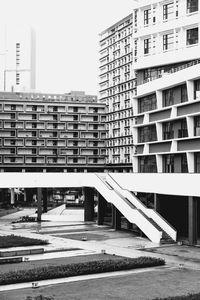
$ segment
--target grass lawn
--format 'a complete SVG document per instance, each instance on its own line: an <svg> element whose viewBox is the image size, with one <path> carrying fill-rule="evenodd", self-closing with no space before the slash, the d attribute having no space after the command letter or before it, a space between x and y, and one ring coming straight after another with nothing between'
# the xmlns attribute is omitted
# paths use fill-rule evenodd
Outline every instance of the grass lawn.
<svg viewBox="0 0 200 300"><path fill-rule="evenodd" d="M26 300L27 296L35 298L37 296L42 295L47 297L51 297L55 300L124 300L151 300L157 297L161 298L178 295L184 295L200 291L199 281L200 275L200 270L182 269L158 269L154 270L147 270L141 273L136 273L132 274L106 278L86 280L82 281L48 286L35 289L21 289L16 291L0 292L0 300Z"/></svg>
<svg viewBox="0 0 200 300"><path fill-rule="evenodd" d="M40 245L44 245L48 244L48 241L38 239L23 237L15 235L8 235L6 236L0 236L0 248L7 248L12 247L27 246Z"/></svg>

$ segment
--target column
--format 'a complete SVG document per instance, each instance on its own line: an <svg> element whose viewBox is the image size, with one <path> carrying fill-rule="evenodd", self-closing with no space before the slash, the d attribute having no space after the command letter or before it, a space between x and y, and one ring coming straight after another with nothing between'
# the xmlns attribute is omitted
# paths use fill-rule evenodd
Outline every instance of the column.
<svg viewBox="0 0 200 300"><path fill-rule="evenodd" d="M11 196L10 201L11 205L14 205L15 199L15 193L14 188L11 188Z"/></svg>
<svg viewBox="0 0 200 300"><path fill-rule="evenodd" d="M120 230L121 228L121 214L119 210L113 205L112 206L112 227L116 230Z"/></svg>
<svg viewBox="0 0 200 300"><path fill-rule="evenodd" d="M84 220L85 222L89 221L93 221L94 219L94 189L89 187L85 187L83 188L84 196Z"/></svg>
<svg viewBox="0 0 200 300"><path fill-rule="evenodd" d="M158 194L154 193L154 207L155 211L159 212L160 210L160 201L158 197Z"/></svg>
<svg viewBox="0 0 200 300"><path fill-rule="evenodd" d="M47 212L48 202L48 192L47 188L45 188L42 190L43 194L43 212L46 213Z"/></svg>
<svg viewBox="0 0 200 300"><path fill-rule="evenodd" d="M188 231L189 245L193 245L197 243L197 199L195 197L189 196L188 199Z"/></svg>
<svg viewBox="0 0 200 300"><path fill-rule="evenodd" d="M27 200L27 191L24 187L24 202L28 201Z"/></svg>
<svg viewBox="0 0 200 300"><path fill-rule="evenodd" d="M103 225L104 222L104 218L106 209L106 203L107 205L106 201L100 193L98 193L98 207L97 220L97 224L99 225Z"/></svg>
<svg viewBox="0 0 200 300"><path fill-rule="evenodd" d="M127 220L127 229L130 230L134 227L132 227L133 224Z"/></svg>
<svg viewBox="0 0 200 300"><path fill-rule="evenodd" d="M42 188L37 188L37 221L40 222L41 222L42 208Z"/></svg>

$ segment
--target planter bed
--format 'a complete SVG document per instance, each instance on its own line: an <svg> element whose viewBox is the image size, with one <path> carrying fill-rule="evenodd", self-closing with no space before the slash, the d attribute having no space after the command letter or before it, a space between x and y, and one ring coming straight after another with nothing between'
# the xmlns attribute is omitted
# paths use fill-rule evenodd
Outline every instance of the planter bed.
<svg viewBox="0 0 200 300"><path fill-rule="evenodd" d="M92 274L125 270L158 266L164 265L165 261L161 259L154 258L148 257L141 257L137 258L121 258L116 261L111 259L106 261L103 260L69 264L57 266L52 266L42 267L26 270L12 271L5 273L0 274L0 285L11 284L25 282L29 282L43 280L59 278L69 277L81 275Z"/></svg>
<svg viewBox="0 0 200 300"><path fill-rule="evenodd" d="M45 245L49 244L48 241L44 240L43 240L32 238L23 237L15 235L8 235L6 236L0 236L0 248L18 247L23 246L28 246L41 245Z"/></svg>

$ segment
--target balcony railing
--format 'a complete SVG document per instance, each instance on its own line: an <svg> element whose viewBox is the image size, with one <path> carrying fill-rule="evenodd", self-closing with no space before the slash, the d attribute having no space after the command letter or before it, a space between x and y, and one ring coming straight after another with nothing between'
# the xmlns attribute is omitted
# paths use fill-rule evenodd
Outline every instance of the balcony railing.
<svg viewBox="0 0 200 300"><path fill-rule="evenodd" d="M196 59L198 60L195 60L191 62L187 63L177 67L173 67L172 69L162 73L148 78L136 84L138 85L138 86L157 79L163 77L163 75L170 74L180 71L187 68L195 65L200 63L200 59Z"/></svg>

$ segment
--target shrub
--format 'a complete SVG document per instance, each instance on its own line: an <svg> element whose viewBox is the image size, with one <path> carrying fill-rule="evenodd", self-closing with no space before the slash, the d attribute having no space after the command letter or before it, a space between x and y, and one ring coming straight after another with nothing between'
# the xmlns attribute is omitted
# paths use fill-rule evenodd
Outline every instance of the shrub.
<svg viewBox="0 0 200 300"><path fill-rule="evenodd" d="M18 236L11 234L13 235L1 236L0 237L0 248L5 248L14 247L23 246L40 245L44 245L48 244L48 241L44 240L37 239L33 238L30 238Z"/></svg>
<svg viewBox="0 0 200 300"><path fill-rule="evenodd" d="M41 295L39 295L33 298L31 296L27 296L26 300L54 300L54 298L52 297L48 297Z"/></svg>
<svg viewBox="0 0 200 300"><path fill-rule="evenodd" d="M149 267L164 265L165 261L161 259L154 258L148 257L141 257L137 258L121 258L118 260L107 260L93 261L63 265L55 266L48 266L25 270L12 271L5 273L0 274L0 285L6 284L10 284L24 282L36 281L48 279L68 277L80 275L90 274L115 271Z"/></svg>

